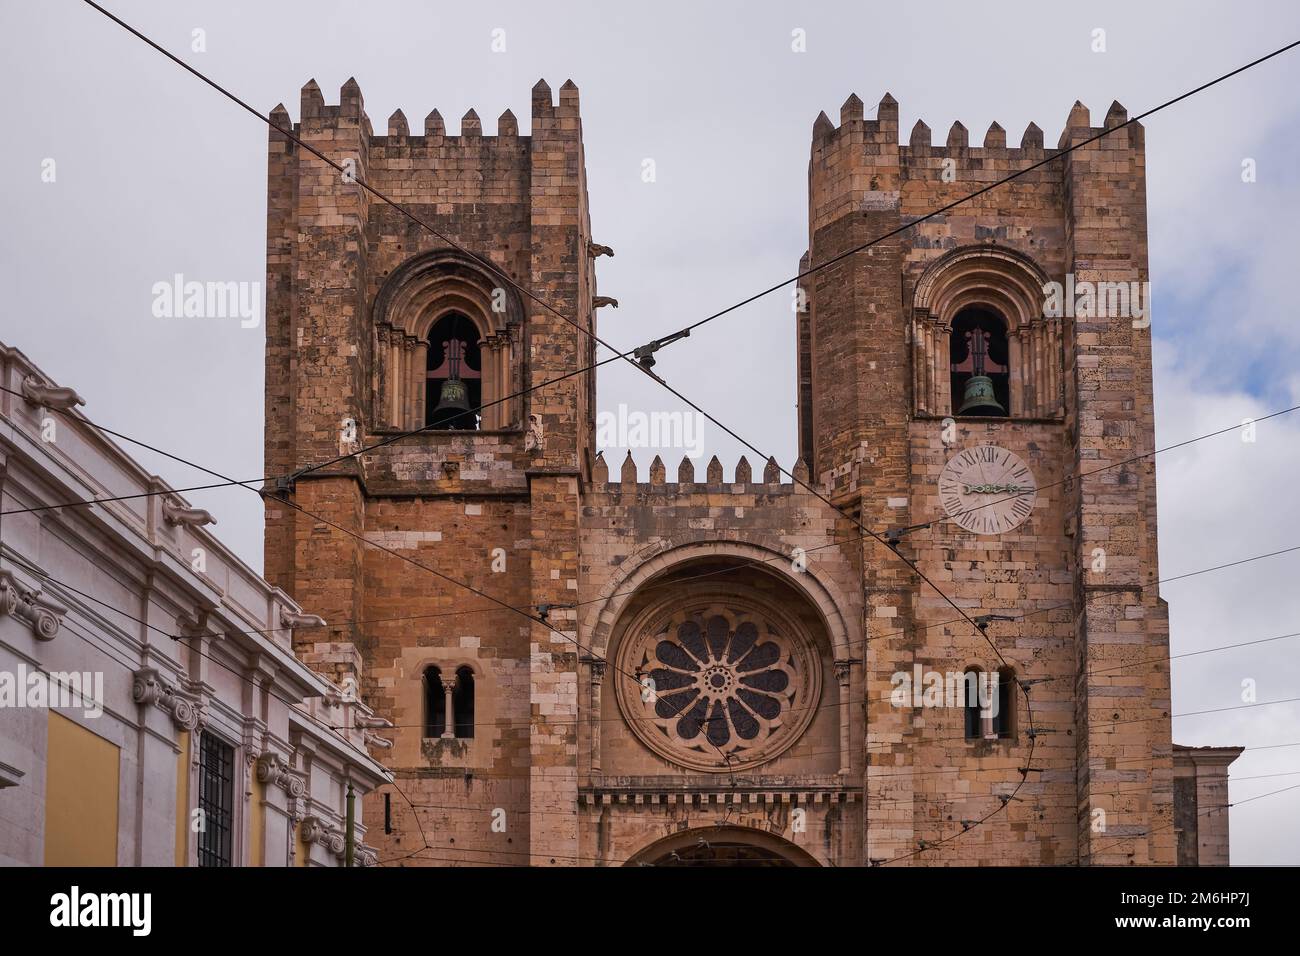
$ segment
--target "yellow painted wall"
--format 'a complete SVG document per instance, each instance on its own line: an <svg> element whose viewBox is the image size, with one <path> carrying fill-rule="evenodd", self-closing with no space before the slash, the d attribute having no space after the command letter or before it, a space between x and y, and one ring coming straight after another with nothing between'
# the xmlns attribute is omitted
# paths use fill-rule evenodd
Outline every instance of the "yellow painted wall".
<svg viewBox="0 0 1300 956"><path fill-rule="evenodd" d="M120 756L119 748L56 712L50 710L48 724L44 861L47 866L115 866L117 862L118 807Z"/></svg>
<svg viewBox="0 0 1300 956"><path fill-rule="evenodd" d="M310 846L301 839L302 827L297 827L295 835L295 866L300 867L308 867Z"/></svg>
<svg viewBox="0 0 1300 956"><path fill-rule="evenodd" d="M188 845L190 821L189 794L188 790L191 735L189 731L181 731L178 739L179 751L176 774L176 827L175 866L180 867L186 866L188 861Z"/></svg>

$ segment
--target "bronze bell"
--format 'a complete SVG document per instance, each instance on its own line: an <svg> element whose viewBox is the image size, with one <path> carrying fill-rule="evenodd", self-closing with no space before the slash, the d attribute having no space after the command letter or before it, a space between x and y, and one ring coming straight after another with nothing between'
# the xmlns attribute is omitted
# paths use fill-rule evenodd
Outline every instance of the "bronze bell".
<svg viewBox="0 0 1300 956"><path fill-rule="evenodd" d="M978 374L970 377L965 384L962 404L958 411L959 415L972 414L995 415L1005 416L1008 412L997 400L992 379L986 375Z"/></svg>
<svg viewBox="0 0 1300 956"><path fill-rule="evenodd" d="M433 412L432 423L437 427L448 429L473 428L472 419L468 414L470 410L467 387L460 374L463 343L454 339L444 344L447 357L448 378L441 382L439 401Z"/></svg>
<svg viewBox="0 0 1300 956"><path fill-rule="evenodd" d="M463 414L469 412L468 391L466 385L461 379L445 379L441 384L439 401L434 411L434 421L447 427L455 427L454 422Z"/></svg>

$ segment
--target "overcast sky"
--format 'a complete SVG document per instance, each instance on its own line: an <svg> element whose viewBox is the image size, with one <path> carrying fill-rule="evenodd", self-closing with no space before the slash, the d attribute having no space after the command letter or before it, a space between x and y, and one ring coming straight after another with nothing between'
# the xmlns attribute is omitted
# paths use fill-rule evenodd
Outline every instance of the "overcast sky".
<svg viewBox="0 0 1300 956"><path fill-rule="evenodd" d="M357 77L376 133L399 106L415 131L436 106L453 133L472 106L490 135L508 107L527 131L531 86L542 76L555 88L571 77L580 87L594 236L618 254L598 261L600 290L622 304L600 312L602 337L626 350L792 275L806 246L807 165L813 120L856 91L871 114L886 90L899 101L903 135L922 117L939 143L960 119L976 144L995 119L1014 145L1031 119L1054 145L1074 100L1084 101L1098 126L1113 98L1134 115L1300 37L1300 4L1280 3L643 3L209 3L105 1L113 11L265 112L282 101L297 120L300 86L314 76L331 104L348 76ZM87 398L90 418L240 479L262 475L263 330L227 320L157 319L151 287L170 278L264 282L266 128L78 0L53 0L0 7L0 82L7 91L6 147L0 151L0 337ZM1300 258L1300 49L1170 108L1146 122L1158 445L1165 446L1300 402L1300 328L1294 302ZM1158 457L1162 578L1300 544L1300 412L1259 425L1255 444L1230 434ZM663 353L656 371L747 439L789 464L795 446L793 329L786 291L732 313ZM1166 585L1176 654L1300 631L1300 552ZM1173 660L1175 714L1240 705L1243 680L1254 680L1259 702L1300 696L1300 638ZM1300 789L1232 810L1233 863L1300 864ZM1281 704L1175 719L1175 740L1187 744L1300 745L1300 705ZM229 489L190 496L219 515L221 536L255 568L261 568L262 510L256 495ZM1300 746L1247 751L1233 767L1235 802L1300 782ZM618 364L599 374L600 408L679 411L670 395ZM178 487L207 480L195 471L140 452L140 459ZM742 449L709 427L703 445L731 471ZM794 30L806 31L806 53L790 49ZM1256 182L1242 182L1243 160L1254 159ZM642 181L643 160L654 160L656 181ZM1105 30L1105 52L1093 52L1095 29ZM638 452L643 473L654 450ZM623 450L605 452L615 470ZM207 49L192 51L197 28Z"/></svg>

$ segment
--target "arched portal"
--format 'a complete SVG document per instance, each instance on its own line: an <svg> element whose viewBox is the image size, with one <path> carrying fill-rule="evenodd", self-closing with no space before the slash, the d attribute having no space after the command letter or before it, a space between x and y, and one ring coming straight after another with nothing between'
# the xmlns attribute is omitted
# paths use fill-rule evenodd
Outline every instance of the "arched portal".
<svg viewBox="0 0 1300 956"><path fill-rule="evenodd" d="M742 827L708 827L682 831L657 841L644 848L625 862L627 866L665 866L814 867L820 865L816 859L795 844L768 832Z"/></svg>

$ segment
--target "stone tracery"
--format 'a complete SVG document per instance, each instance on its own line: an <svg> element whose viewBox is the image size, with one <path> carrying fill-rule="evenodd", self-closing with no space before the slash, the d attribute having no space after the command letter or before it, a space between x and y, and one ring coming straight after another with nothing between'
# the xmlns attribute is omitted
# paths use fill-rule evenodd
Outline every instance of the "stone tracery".
<svg viewBox="0 0 1300 956"><path fill-rule="evenodd" d="M620 673L641 675L640 685L624 679L617 684L619 703L639 737L661 756L686 767L717 772L744 768L772 759L795 741L809 723L820 693L820 662L808 636L795 621L764 601L734 596L704 595L685 603L668 598L641 615L630 626L620 652Z"/></svg>

